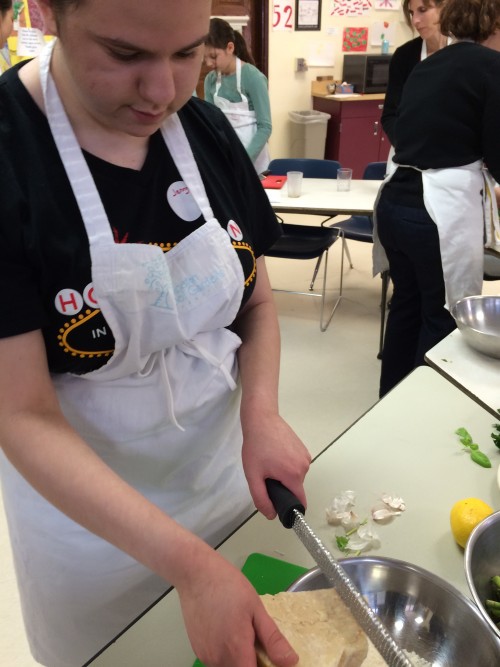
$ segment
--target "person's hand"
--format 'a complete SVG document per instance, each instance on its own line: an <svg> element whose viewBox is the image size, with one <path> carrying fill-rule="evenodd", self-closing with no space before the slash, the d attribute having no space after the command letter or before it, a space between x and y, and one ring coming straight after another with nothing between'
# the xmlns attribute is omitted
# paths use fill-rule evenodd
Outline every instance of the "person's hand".
<svg viewBox="0 0 500 667"><path fill-rule="evenodd" d="M267 478L276 479L296 495L303 504L307 506L303 482L310 465L311 457L305 446L288 424L277 413L261 414L250 423L246 422L243 426L243 450L242 454L244 470L255 506L261 513L269 519L275 518L276 512L268 496L265 484Z"/></svg>
<svg viewBox="0 0 500 667"><path fill-rule="evenodd" d="M185 584L177 587L181 603L185 624L193 650L206 667L253 667L257 666L255 647L257 640L271 660L280 667L293 667L298 661L298 656L279 630L272 618L268 615L254 588L240 572L214 551L210 550L202 567L196 569Z"/></svg>

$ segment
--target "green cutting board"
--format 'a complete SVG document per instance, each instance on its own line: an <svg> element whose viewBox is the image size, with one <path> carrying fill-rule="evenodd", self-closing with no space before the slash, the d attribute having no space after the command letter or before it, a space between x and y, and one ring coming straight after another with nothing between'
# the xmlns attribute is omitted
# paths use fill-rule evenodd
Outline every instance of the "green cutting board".
<svg viewBox="0 0 500 667"><path fill-rule="evenodd" d="M258 553L254 553L249 555L242 569L242 572L252 584L259 595L264 594L275 594L285 590L298 578L308 570L306 568L278 559ZM203 663L197 660L192 667L203 667Z"/></svg>

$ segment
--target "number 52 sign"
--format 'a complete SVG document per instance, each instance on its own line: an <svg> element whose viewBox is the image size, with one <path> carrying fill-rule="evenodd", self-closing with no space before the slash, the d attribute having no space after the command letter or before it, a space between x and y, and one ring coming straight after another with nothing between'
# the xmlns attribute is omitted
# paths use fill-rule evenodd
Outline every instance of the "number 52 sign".
<svg viewBox="0 0 500 667"><path fill-rule="evenodd" d="M293 13L292 0L278 0L273 3L272 29L275 31L281 31L293 30Z"/></svg>

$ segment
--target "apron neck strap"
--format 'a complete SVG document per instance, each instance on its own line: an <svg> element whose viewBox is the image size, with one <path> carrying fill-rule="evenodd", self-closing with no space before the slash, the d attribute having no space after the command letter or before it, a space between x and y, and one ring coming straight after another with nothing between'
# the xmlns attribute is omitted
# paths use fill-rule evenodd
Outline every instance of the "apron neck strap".
<svg viewBox="0 0 500 667"><path fill-rule="evenodd" d="M112 232L103 206L88 166L84 158L75 134L63 106L50 71L50 64L54 47L58 40L54 39L45 46L39 56L40 78L46 113L51 132L71 185L91 243L97 240L110 243L114 243Z"/></svg>
<svg viewBox="0 0 500 667"><path fill-rule="evenodd" d="M247 99L241 92L241 60L236 57L236 68L235 72L236 76L236 87L238 92L242 98ZM221 70L217 70L217 75L215 93L217 96L221 86L222 80L222 75L220 71Z"/></svg>
<svg viewBox="0 0 500 667"><path fill-rule="evenodd" d="M241 60L238 58L236 58L236 84L238 93L241 95Z"/></svg>
<svg viewBox="0 0 500 667"><path fill-rule="evenodd" d="M97 241L101 242L114 243L112 231L105 211L91 173L65 110L50 72L50 63L56 39L45 46L40 55L39 61L41 84L47 117L52 134L79 207L91 244ZM214 218L198 168L184 130L177 113L167 118L161 129L162 135L174 162L202 213L206 222Z"/></svg>
<svg viewBox="0 0 500 667"><path fill-rule="evenodd" d="M215 220L213 212L210 206L199 170L183 127L177 114L172 114L165 121L161 129L163 138L172 156L182 178L188 187L193 197L197 203L206 221Z"/></svg>

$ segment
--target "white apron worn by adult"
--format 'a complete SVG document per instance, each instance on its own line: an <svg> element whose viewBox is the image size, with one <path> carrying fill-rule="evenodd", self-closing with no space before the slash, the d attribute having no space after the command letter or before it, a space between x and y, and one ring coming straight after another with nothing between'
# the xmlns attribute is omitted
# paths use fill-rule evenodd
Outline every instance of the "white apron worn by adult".
<svg viewBox="0 0 500 667"><path fill-rule="evenodd" d="M145 244L115 244L104 209L49 72L51 46L41 55L40 64L48 119L82 214L90 244L93 285L100 307L116 339L116 351L105 366L83 376L54 374L53 379L65 416L88 443L119 475L187 528L215 545L254 510L242 468L236 352L241 342L238 336L224 328L233 322L241 303L244 281L242 268L227 233L214 218L189 145L177 115L170 116L163 128L163 136L181 175L207 222L165 254L159 247ZM167 589L168 584L107 542L91 534L47 503L2 456L2 483L26 625L34 657L49 667L79 667L111 640Z"/></svg>
<svg viewBox="0 0 500 667"><path fill-rule="evenodd" d="M241 86L241 60L236 57L236 87L241 98L241 102L232 102L218 95L219 90L222 82L222 76L220 72L217 72L217 78L214 96L214 103L226 116L233 127L245 148L247 148L257 131L257 120L255 111L249 109L248 98L242 93ZM253 163L258 174L262 173L268 168L270 160L268 145L266 144Z"/></svg>
<svg viewBox="0 0 500 667"><path fill-rule="evenodd" d="M482 160L467 165L453 168L421 170L423 187L425 208L437 227L440 241L440 249L446 293L446 306L449 310L460 299L466 296L481 294L483 279L484 253L485 244L493 247L500 242L500 230L497 207L493 206L494 198L494 181L484 167ZM374 275L389 268L385 252L378 238L376 220L376 209L383 187L389 182L399 165L392 161L389 172L379 191L374 209L374 224L373 271Z"/></svg>

